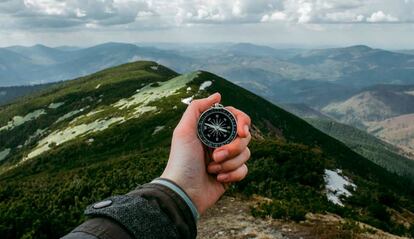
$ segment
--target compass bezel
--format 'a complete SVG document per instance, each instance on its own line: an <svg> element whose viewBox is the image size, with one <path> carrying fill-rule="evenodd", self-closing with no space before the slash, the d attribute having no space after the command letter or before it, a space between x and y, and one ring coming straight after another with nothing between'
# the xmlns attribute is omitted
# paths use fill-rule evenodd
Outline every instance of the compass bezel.
<svg viewBox="0 0 414 239"><path fill-rule="evenodd" d="M217 148L230 143L237 137L237 126L236 117L228 110L223 107L213 107L202 113L198 121L197 129L197 133L199 138L203 144L211 148ZM229 119L231 127L231 131L229 137L224 141L218 142L214 142L210 140L204 135L203 128L205 121L209 115L218 113Z"/></svg>

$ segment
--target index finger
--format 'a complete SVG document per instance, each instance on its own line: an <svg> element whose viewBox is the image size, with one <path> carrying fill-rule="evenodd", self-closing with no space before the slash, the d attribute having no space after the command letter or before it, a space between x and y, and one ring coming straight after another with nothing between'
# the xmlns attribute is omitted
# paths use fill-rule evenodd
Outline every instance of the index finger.
<svg viewBox="0 0 414 239"><path fill-rule="evenodd" d="M224 108L228 109L236 118L237 122L237 131L239 136L243 138L248 137L249 133L249 129L251 124L251 120L249 116L245 113L243 111L239 110L234 107L230 106Z"/></svg>

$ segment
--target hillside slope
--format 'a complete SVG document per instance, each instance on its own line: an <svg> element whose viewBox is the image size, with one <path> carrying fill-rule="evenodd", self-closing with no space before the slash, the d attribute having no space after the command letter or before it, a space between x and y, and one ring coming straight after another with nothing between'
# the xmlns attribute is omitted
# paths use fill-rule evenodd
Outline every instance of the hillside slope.
<svg viewBox="0 0 414 239"><path fill-rule="evenodd" d="M385 120L377 122L370 122L368 125L367 131L372 134L382 139L395 145L398 145L402 147L412 156L414 155L414 113L412 113L389 118Z"/></svg>
<svg viewBox="0 0 414 239"><path fill-rule="evenodd" d="M207 72L198 71L181 75L153 62L136 62L108 69L88 76L54 85L44 92L0 108L0 234L5 238L56 238L67 232L83 220L82 211L86 205L110 195L124 193L160 175L167 160L172 132L187 106L182 99L203 97L217 91L221 92L223 105L233 105L249 114L253 122L252 158L249 164L250 173L246 179L235 186L229 194L250 196L256 194L270 199L258 203L251 213L257 217L270 216L287 220L303 221L307 212L326 213L335 213L352 222L359 221L398 235L410 235L412 222L409 212L414 209L413 188L409 180L392 174L349 149L342 143L326 135L299 118L222 78ZM201 84L211 80L211 87L200 89Z"/></svg>
<svg viewBox="0 0 414 239"><path fill-rule="evenodd" d="M405 86L395 85L381 85L373 87L367 88L345 100L329 104L322 109L324 113L328 114L342 122L358 126L362 128L367 127L367 124L372 121L381 121L393 117L414 112L414 86L410 85Z"/></svg>
<svg viewBox="0 0 414 239"><path fill-rule="evenodd" d="M312 125L322 131L346 144L350 148L356 152L371 160L377 164L389 170L398 174L407 176L414 181L414 160L403 156L404 152L399 148L391 144L385 142L366 132L348 125L343 124L327 119L308 118L307 121Z"/></svg>

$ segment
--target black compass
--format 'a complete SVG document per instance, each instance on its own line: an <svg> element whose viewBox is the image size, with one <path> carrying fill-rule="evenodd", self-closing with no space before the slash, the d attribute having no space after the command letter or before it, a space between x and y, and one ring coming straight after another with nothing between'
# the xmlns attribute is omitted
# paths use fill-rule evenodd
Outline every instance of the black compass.
<svg viewBox="0 0 414 239"><path fill-rule="evenodd" d="M203 144L204 144L210 148L217 148L223 145L229 144L236 138L237 134L237 125L235 116L228 110L219 104L215 104L215 105L206 111L202 113L199 119L198 124L198 136Z"/></svg>

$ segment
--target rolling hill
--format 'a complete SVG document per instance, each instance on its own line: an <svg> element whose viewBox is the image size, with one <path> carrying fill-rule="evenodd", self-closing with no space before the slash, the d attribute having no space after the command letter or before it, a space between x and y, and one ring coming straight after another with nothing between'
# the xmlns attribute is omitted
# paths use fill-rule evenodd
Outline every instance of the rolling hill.
<svg viewBox="0 0 414 239"><path fill-rule="evenodd" d="M395 145L399 145L401 147L413 158L414 156L414 114L399 115L401 116L392 117L382 121L376 122L370 122L367 129L368 132L382 139Z"/></svg>
<svg viewBox="0 0 414 239"><path fill-rule="evenodd" d="M357 222L362 222L397 235L411 235L414 209L413 186L410 179L399 176L390 172L351 150L347 146L316 129L303 120L291 114L256 95L216 75L203 71L196 71L181 75L155 62L135 62L101 71L91 75L53 85L46 90L0 108L0 234L4 238L56 238L68 232L83 219L82 212L85 206L109 195L125 193L137 186L160 175L167 160L172 132L187 106L184 99L203 97L217 91L221 92L223 105L233 105L249 114L253 122L252 131L253 139L251 144L252 158L249 164L250 173L245 180L237 184L229 193L236 197L251 197L257 194L266 200L257 201L251 212L256 218L269 216L284 220L303 221L307 213L335 213L344 219L342 233L360 233L362 229ZM210 80L212 86L200 90L200 84Z"/></svg>
<svg viewBox="0 0 414 239"><path fill-rule="evenodd" d="M292 113L292 114L296 115L301 118L306 119L318 119L329 120L333 120L333 118L317 110L310 107L306 104L301 103L303 104L284 104L278 105L287 111Z"/></svg>
<svg viewBox="0 0 414 239"><path fill-rule="evenodd" d="M414 134L412 129L414 125L412 116L414 112L414 86L410 85L379 85L365 89L349 98L342 101L334 102L322 108L322 112L341 122L360 128L375 136L404 150L403 154L413 159L414 151L413 146Z"/></svg>
<svg viewBox="0 0 414 239"><path fill-rule="evenodd" d="M321 111L345 123L358 126L361 128L365 128L371 121L381 121L393 117L405 114L414 113L414 86L410 85L380 85L368 88L367 88L345 100L332 103L324 107Z"/></svg>
<svg viewBox="0 0 414 239"><path fill-rule="evenodd" d="M347 145L351 149L376 163L377 164L387 169L400 175L403 175L414 179L414 160L403 156L405 151L393 145L405 145L400 143L398 144L393 144L387 143L368 133L348 125L339 123L329 119L313 118L307 118L306 121L323 132L339 140ZM406 155L409 156L413 155Z"/></svg>
<svg viewBox="0 0 414 239"><path fill-rule="evenodd" d="M288 111L304 119L313 126L318 129L336 139L346 144L349 148L379 165L395 173L413 178L414 174L414 150L410 147L413 143L409 140L414 136L409 122L414 122L411 115L406 115L389 119L382 122L371 122L370 127L366 130L362 130L350 125L337 122L334 118L326 115L304 104L288 104L280 106Z"/></svg>

